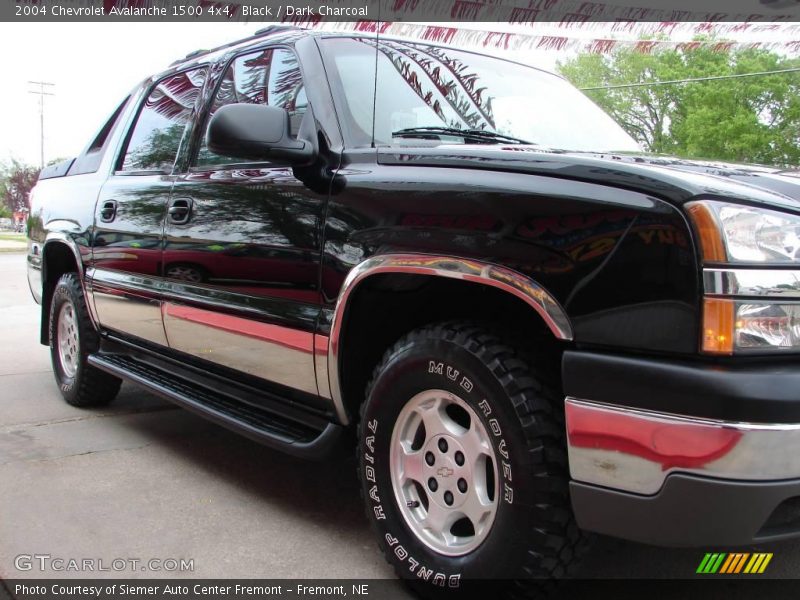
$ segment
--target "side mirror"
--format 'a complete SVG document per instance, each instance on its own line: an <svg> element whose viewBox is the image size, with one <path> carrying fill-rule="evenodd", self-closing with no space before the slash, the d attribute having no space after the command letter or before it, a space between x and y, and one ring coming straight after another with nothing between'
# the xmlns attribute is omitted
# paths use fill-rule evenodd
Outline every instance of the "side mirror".
<svg viewBox="0 0 800 600"><path fill-rule="evenodd" d="M267 105L240 103L226 105L219 108L210 120L207 132L207 146L213 152L222 156L252 160L285 160L295 165L306 164L313 162L316 152L314 145L310 140L302 139L302 130L296 139L291 137L289 114L285 109ZM312 116L307 112L306 117Z"/></svg>

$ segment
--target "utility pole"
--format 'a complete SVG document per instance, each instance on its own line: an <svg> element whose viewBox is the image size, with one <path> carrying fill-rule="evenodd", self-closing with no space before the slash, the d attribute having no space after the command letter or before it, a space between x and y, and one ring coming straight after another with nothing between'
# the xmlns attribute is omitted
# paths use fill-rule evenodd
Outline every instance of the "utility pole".
<svg viewBox="0 0 800 600"><path fill-rule="evenodd" d="M46 87L51 88L55 86L55 84L41 81L28 81L29 84L40 87L38 90L29 90L28 93L39 95L40 121L40 168L43 169L45 164L44 159L44 96L48 95L53 96L56 94L45 90Z"/></svg>

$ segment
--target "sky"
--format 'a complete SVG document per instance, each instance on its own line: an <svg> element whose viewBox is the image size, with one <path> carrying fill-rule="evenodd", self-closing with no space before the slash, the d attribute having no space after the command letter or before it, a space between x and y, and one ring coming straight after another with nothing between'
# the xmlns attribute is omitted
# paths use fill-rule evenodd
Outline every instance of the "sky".
<svg viewBox="0 0 800 600"><path fill-rule="evenodd" d="M27 92L35 88L28 81L52 81L54 96L45 96L45 161L76 156L126 95L143 79L166 68L172 61L200 48L211 48L252 34L264 24L238 23L16 23L0 23L0 79L2 86L0 97L0 162L13 157L34 165L39 163L40 147L39 97Z"/></svg>
<svg viewBox="0 0 800 600"><path fill-rule="evenodd" d="M200 48L210 48L245 37L264 27L264 23L120 23L0 23L0 82L0 161L7 161L12 157L33 165L39 165L40 144L39 97L28 92L36 87L28 81L44 81L54 83L54 87L46 89L56 95L45 97L44 149L45 161L76 156L94 135L123 98L142 80L166 68L172 61ZM557 61L569 57L556 51L526 51L509 54L509 58L553 71ZM459 24L459 28L523 32L517 27L496 23ZM601 23L584 31L571 31L569 35L589 38L609 36L609 29ZM559 34L556 24L543 23L537 31L527 27L524 34ZM800 36L792 31L793 40Z"/></svg>

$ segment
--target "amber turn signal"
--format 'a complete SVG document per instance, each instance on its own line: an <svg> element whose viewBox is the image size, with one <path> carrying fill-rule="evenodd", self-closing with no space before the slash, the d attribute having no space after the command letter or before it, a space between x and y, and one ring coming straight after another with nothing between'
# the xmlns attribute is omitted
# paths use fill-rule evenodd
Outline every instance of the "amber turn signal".
<svg viewBox="0 0 800 600"><path fill-rule="evenodd" d="M702 350L707 353L720 354L732 354L734 349L735 311L735 305L733 300L713 298L704 299L703 322Z"/></svg>
<svg viewBox="0 0 800 600"><path fill-rule="evenodd" d="M687 210L696 228L700 241L701 251L704 262L724 262L727 258L727 254L721 232L720 228L712 211L709 207L702 202L694 202L687 205Z"/></svg>

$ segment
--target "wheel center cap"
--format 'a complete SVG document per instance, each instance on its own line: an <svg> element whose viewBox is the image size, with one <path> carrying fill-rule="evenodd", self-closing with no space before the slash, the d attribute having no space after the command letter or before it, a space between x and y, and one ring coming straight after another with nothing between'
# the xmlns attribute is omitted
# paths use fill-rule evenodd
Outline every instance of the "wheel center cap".
<svg viewBox="0 0 800 600"><path fill-rule="evenodd" d="M426 481L426 491L430 499L443 508L450 510L460 507L466 500L469 487L473 481L471 463L462 446L453 436L445 434L433 437L425 444L423 451L426 457L424 468L424 477Z"/></svg>
<svg viewBox="0 0 800 600"><path fill-rule="evenodd" d="M446 478L449 477L454 474L454 470L446 466L444 466L437 469L437 475L442 478Z"/></svg>

